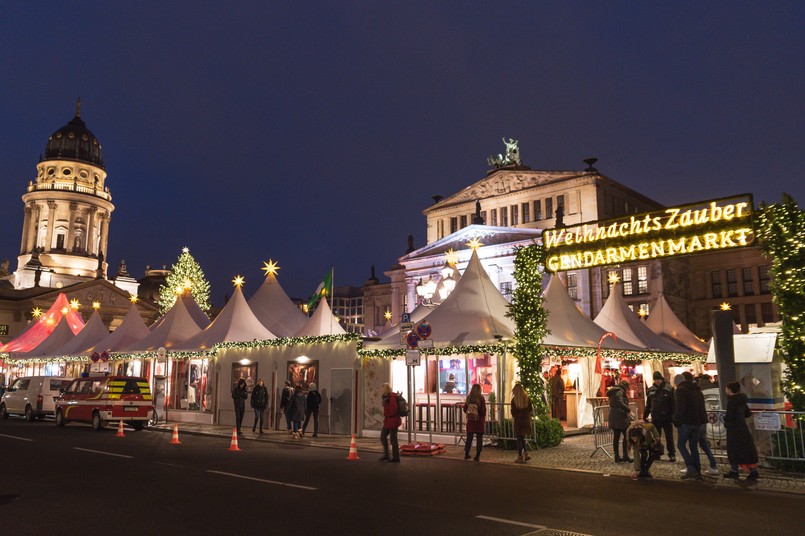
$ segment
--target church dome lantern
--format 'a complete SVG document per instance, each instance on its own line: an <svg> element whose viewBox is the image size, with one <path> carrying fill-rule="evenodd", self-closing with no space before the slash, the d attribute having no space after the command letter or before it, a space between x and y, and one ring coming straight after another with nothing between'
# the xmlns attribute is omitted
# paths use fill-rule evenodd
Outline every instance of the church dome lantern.
<svg viewBox="0 0 805 536"><path fill-rule="evenodd" d="M56 131L49 138L45 150L43 160L73 160L93 165L104 169L101 144L95 136L86 126L80 115L80 99L77 105L76 115L70 122Z"/></svg>

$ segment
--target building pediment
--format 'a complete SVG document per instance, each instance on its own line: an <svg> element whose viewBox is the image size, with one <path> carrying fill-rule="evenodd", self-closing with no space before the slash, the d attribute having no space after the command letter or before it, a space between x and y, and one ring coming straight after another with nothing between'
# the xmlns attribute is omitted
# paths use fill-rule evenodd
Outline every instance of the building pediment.
<svg viewBox="0 0 805 536"><path fill-rule="evenodd" d="M425 214L438 209L445 208L458 204L479 200L540 186L554 182L589 176L590 172L570 171L538 171L519 169L502 169L494 171L488 176L465 188L459 192L441 200L424 211Z"/></svg>

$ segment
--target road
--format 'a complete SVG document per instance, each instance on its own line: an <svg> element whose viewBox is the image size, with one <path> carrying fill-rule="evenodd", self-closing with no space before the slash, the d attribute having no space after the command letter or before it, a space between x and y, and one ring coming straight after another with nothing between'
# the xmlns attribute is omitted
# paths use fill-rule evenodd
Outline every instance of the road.
<svg viewBox="0 0 805 536"><path fill-rule="evenodd" d="M163 534L220 534L415 535L477 534L520 536L547 528L597 536L727 534L801 535L803 496L711 487L705 483L657 481L633 482L626 478L508 465L427 458L405 458L398 464L379 462L375 452L359 452L360 461L348 461L344 450L241 440L239 453L228 451L229 441L218 437L182 435L182 445L169 445L170 433L127 430L125 437L117 437L112 428L97 433L78 423L59 428L51 421L29 423L12 418L0 422L0 451L3 460L0 484L0 525L8 535L71 534L146 534L153 530Z"/></svg>

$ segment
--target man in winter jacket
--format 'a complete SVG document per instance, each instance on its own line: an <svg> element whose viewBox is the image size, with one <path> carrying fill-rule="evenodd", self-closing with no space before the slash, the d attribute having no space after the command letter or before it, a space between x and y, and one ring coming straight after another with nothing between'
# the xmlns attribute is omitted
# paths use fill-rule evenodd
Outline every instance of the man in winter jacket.
<svg viewBox="0 0 805 536"><path fill-rule="evenodd" d="M281 395L280 403L279 407L285 417L286 423L286 430L291 433L291 421L289 413L290 407L290 400L294 393L294 391L289 380L286 380ZM279 420L278 418L277 429L279 429Z"/></svg>
<svg viewBox="0 0 805 536"><path fill-rule="evenodd" d="M673 422L678 428L678 441L677 445L685 463L687 469L682 479L702 480L698 447L699 435L707 420L704 398L700 390L693 382L693 375L687 371L674 379L677 386Z"/></svg>
<svg viewBox="0 0 805 536"><path fill-rule="evenodd" d="M626 432L632 420L630 416L631 410L626 392L629 385L626 380L621 380L616 386L610 389L607 393L609 400L610 408L608 418L609 427L613 430L613 450L616 463L629 463L633 461L628 454L628 449ZM619 444L622 440L623 456L619 456Z"/></svg>
<svg viewBox="0 0 805 536"><path fill-rule="evenodd" d="M250 402L255 414L252 432L255 432L259 422L259 433L263 435L263 428L264 412L268 405L268 391L262 378L259 378L257 384L253 389Z"/></svg>
<svg viewBox="0 0 805 536"><path fill-rule="evenodd" d="M233 389L232 392L232 397L234 405L236 420L236 430L238 435L242 435L241 426L245 411L245 402L248 397L248 392L245 380L241 378Z"/></svg>
<svg viewBox="0 0 805 536"><path fill-rule="evenodd" d="M390 384L384 383L381 387L383 412L384 416L383 427L380 438L384 451L384 455L380 460L396 463L400 463L397 433L401 422L401 418L398 413L397 394L392 392ZM392 449L392 456L389 458L389 447L388 442L390 438Z"/></svg>
<svg viewBox="0 0 805 536"><path fill-rule="evenodd" d="M653 385L647 390L647 399L643 416L643 420L647 420L650 415L652 423L660 435L664 434L669 460L672 462L676 462L672 419L674 414L675 405L674 400L675 396L674 389L665 380L661 372L655 371L653 374Z"/></svg>
<svg viewBox="0 0 805 536"><path fill-rule="evenodd" d="M318 427L318 422L319 410L322 398L317 389L317 385L315 382L310 384L307 396L307 401L305 419L302 428L302 434L306 434L306 428L312 414L313 417L313 433L312 437L317 437Z"/></svg>

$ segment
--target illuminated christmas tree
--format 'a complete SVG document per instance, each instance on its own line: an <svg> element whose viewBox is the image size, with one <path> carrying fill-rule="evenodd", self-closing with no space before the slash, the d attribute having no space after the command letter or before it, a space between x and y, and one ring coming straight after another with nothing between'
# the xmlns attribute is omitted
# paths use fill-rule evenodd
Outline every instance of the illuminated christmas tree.
<svg viewBox="0 0 805 536"><path fill-rule="evenodd" d="M209 299L210 287L200 266L189 252L189 248L184 247L177 263L172 266L164 284L159 287L160 297L159 303L161 315L167 312L174 304L178 294L185 289L189 289L194 299L201 309L206 312L210 309Z"/></svg>

